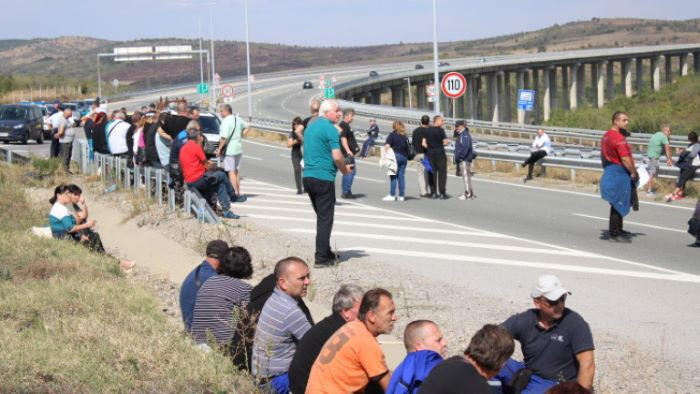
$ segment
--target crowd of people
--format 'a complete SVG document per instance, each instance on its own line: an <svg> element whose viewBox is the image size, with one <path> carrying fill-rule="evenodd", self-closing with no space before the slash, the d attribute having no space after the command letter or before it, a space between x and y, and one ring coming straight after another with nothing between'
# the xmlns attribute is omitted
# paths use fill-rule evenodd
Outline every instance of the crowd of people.
<svg viewBox="0 0 700 394"><path fill-rule="evenodd" d="M198 345L208 350L216 349L230 356L235 366L250 373L263 393L346 393L355 392L378 393L510 393L588 393L592 390L595 371L593 338L588 323L576 312L566 307L567 297L571 294L554 275L540 276L531 291L533 308L510 317L500 324L486 324L475 333L463 353L448 358L448 343L438 323L423 319L411 321L405 327L403 339L407 355L392 372L387 364L385 354L377 339L379 335L392 333L398 317L392 294L384 288L363 289L353 284L342 284L333 297L330 314L319 322L314 321L304 300L312 281L307 262L291 255L277 262L272 272L253 288L246 282L253 274L250 255L244 247L228 245L224 240L213 240L207 246L204 261L188 274L181 287L180 304L184 328ZM514 340L520 343L524 358L521 362L511 358L514 351Z"/></svg>

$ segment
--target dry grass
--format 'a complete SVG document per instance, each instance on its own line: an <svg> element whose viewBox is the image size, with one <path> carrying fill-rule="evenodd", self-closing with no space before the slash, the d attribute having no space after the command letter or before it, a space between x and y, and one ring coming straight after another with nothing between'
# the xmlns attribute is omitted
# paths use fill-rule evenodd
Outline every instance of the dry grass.
<svg viewBox="0 0 700 394"><path fill-rule="evenodd" d="M31 225L45 225L48 205L33 206L24 192L26 168L1 166L0 171L0 195L6 207L0 212L0 334L3 339L0 357L0 392L91 393L102 392L113 393L185 393L252 392L251 382L233 371L230 361L217 352L204 353L194 348L181 329L168 321L155 297L123 276L112 258L99 255L69 241L35 238L27 230Z"/></svg>

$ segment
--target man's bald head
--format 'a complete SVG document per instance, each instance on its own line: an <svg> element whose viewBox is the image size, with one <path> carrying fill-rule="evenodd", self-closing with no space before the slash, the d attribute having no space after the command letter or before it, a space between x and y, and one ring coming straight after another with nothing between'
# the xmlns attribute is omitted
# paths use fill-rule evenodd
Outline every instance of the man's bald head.
<svg viewBox="0 0 700 394"><path fill-rule="evenodd" d="M446 351L447 343L439 327L433 321L427 320L417 320L409 323L406 327L404 333L404 344L408 353L423 350L431 350L441 354L444 358Z"/></svg>
<svg viewBox="0 0 700 394"><path fill-rule="evenodd" d="M321 104L321 102L317 99L312 99L310 103L310 110L312 115L318 115Z"/></svg>

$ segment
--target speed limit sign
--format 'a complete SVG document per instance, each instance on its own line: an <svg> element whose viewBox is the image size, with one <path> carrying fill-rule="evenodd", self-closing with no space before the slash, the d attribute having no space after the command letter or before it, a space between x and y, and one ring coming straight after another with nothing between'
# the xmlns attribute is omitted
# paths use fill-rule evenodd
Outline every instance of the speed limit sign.
<svg viewBox="0 0 700 394"><path fill-rule="evenodd" d="M441 82L441 90L446 97L454 99L458 98L464 94L466 90L467 86L466 78L461 74L457 72L450 72L444 76Z"/></svg>
<svg viewBox="0 0 700 394"><path fill-rule="evenodd" d="M234 93L234 91L233 86L229 85L224 85L221 89L221 93L223 97L232 97Z"/></svg>

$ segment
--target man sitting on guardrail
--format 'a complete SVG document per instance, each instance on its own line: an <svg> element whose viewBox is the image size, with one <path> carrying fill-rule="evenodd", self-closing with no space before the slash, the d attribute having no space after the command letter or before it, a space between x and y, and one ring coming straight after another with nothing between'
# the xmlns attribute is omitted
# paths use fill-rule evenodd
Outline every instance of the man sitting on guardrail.
<svg viewBox="0 0 700 394"><path fill-rule="evenodd" d="M630 148L624 135L629 121L627 114L623 112L617 111L612 116L613 127L604 134L601 143L601 159L604 172L600 182L601 197L610 203L609 234L609 240L619 242L629 242L630 233L623 230L623 216L627 215L634 202L633 196L637 189L633 186L639 179Z"/></svg>
<svg viewBox="0 0 700 394"><path fill-rule="evenodd" d="M659 161L661 154L665 152L666 158L666 162L669 167L673 165L671 149L669 138L671 134L670 126L664 126L661 132L657 132L650 138L647 151L647 156L649 160L648 166L649 180L646 185L647 195L651 196L655 195L653 187L655 179L658 177L659 166Z"/></svg>
<svg viewBox="0 0 700 394"><path fill-rule="evenodd" d="M222 217L230 219L238 219L239 216L230 211L230 195L234 193L225 173L221 171L216 170L215 164L207 160L202 144L204 138L201 131L198 127L187 128L187 136L188 140L180 151L180 165L184 180L188 187L194 188L200 192L205 198L215 191L222 209Z"/></svg>
<svg viewBox="0 0 700 394"><path fill-rule="evenodd" d="M531 153L527 160L520 165L523 167L528 166L528 175L523 179L523 183L533 179L532 174L533 174L534 164L546 156L551 154L553 150L550 138L541 127L537 132L537 136L532 144Z"/></svg>

